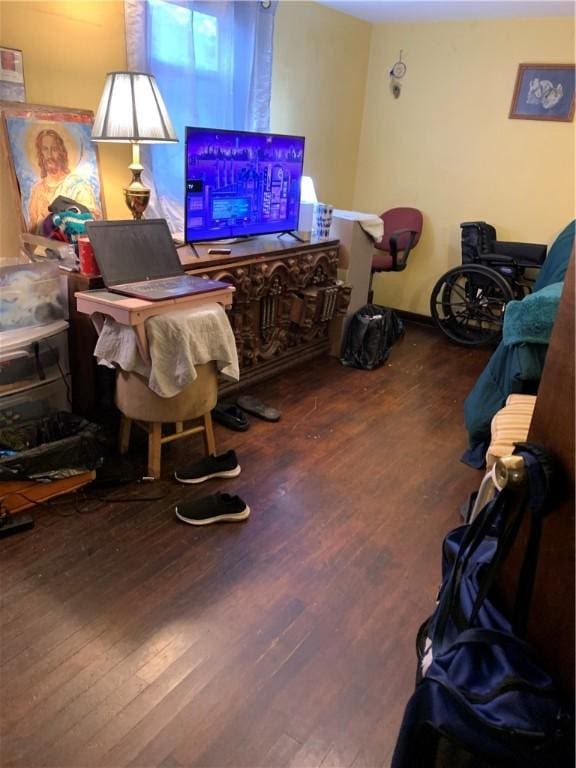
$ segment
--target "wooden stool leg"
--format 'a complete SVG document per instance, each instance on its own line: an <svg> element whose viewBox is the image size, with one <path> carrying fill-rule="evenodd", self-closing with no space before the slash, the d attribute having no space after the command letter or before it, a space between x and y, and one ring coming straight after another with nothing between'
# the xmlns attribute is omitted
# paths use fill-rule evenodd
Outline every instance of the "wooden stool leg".
<svg viewBox="0 0 576 768"><path fill-rule="evenodd" d="M123 454L127 453L129 446L132 422L133 421L122 414L120 423L119 434L119 453Z"/></svg>
<svg viewBox="0 0 576 768"><path fill-rule="evenodd" d="M160 479L161 469L161 448L162 426L162 422L153 422L149 424L148 449L148 475L156 479Z"/></svg>
<svg viewBox="0 0 576 768"><path fill-rule="evenodd" d="M175 431L177 434L183 432L184 428L183 422L180 421L175 423Z"/></svg>
<svg viewBox="0 0 576 768"><path fill-rule="evenodd" d="M204 427L204 434L203 432L206 455L209 456L215 455L216 451L215 442L211 412L209 412L203 415Z"/></svg>

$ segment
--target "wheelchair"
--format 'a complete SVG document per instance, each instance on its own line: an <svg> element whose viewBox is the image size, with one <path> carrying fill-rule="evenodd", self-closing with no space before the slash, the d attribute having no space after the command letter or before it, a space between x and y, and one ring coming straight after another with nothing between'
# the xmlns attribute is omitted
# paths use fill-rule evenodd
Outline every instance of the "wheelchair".
<svg viewBox="0 0 576 768"><path fill-rule="evenodd" d="M535 280L531 276L534 270L540 269L546 257L547 245L498 241L495 228L483 221L461 223L462 265L449 270L437 282L431 294L430 309L434 322L450 339L460 344L472 347L497 343L501 338L505 306L512 299L520 300L530 293Z"/></svg>

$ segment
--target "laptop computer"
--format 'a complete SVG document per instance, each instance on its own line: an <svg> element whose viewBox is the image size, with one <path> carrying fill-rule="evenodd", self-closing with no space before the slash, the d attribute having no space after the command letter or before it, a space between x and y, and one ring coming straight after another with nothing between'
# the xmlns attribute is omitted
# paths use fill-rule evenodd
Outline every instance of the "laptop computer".
<svg viewBox="0 0 576 768"><path fill-rule="evenodd" d="M108 221L87 221L86 228L96 260L101 272L106 288L112 292L151 301L158 301L213 291L228 287L227 283L185 274L169 229L164 219L146 219L138 221L132 220Z"/></svg>

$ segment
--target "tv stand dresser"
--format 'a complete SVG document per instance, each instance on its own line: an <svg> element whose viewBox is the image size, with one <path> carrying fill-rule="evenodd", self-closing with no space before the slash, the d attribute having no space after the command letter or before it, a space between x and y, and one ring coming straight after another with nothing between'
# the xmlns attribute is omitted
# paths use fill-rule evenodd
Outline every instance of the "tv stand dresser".
<svg viewBox="0 0 576 768"><path fill-rule="evenodd" d="M188 273L231 283L236 290L229 316L236 340L241 374L240 383L222 386L222 391L229 391L263 379L308 359L329 352L332 339L338 338L350 299L350 289L337 279L339 244L337 240L303 243L271 236L263 236L231 245L231 254L209 254L210 244L196 245L194 249L184 246L179 249L181 262Z"/></svg>
<svg viewBox="0 0 576 768"><path fill-rule="evenodd" d="M226 393L271 376L282 370L339 347L340 336L350 298L350 289L337 280L339 241L335 240L305 244L270 236L264 236L231 245L229 254L208 254L211 245L198 245L194 250L186 245L179 249L180 258L186 271L191 274L203 275L230 283L236 288L231 309L228 315L235 335L239 358L241 377L237 384L222 383L221 392ZM77 273L67 273L70 315L70 359L72 378L72 406L75 413L98 421L109 406L108 370L97 367L93 352L97 336L89 316L76 308L76 292L103 288L101 278L88 277Z"/></svg>

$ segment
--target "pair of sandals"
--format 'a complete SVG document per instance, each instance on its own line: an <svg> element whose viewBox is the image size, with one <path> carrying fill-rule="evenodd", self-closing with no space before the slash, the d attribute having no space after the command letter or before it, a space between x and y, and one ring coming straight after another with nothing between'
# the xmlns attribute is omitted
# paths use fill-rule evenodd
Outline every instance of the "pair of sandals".
<svg viewBox="0 0 576 768"><path fill-rule="evenodd" d="M276 422L280 419L281 415L280 411L264 403L256 397L247 395L238 397L236 404L230 404L218 403L212 412L212 416L215 421L235 431L246 431L250 426L246 413L256 416L266 421L272 422Z"/></svg>

